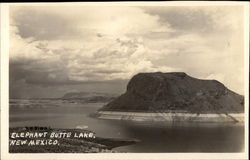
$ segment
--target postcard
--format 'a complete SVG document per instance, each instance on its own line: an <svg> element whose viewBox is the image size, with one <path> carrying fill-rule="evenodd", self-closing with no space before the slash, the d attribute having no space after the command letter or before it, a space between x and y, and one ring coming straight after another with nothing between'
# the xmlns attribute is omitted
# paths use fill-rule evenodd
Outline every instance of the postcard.
<svg viewBox="0 0 250 160"><path fill-rule="evenodd" d="M211 2L173 1L171 2L101 2L25 3L1 4L1 160L21 159L147 159L248 159L249 71L249 2Z"/></svg>

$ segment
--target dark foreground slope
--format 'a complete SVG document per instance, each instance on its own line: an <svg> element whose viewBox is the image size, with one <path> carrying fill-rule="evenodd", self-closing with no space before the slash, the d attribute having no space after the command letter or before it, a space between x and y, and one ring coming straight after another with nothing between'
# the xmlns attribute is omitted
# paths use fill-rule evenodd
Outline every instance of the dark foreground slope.
<svg viewBox="0 0 250 160"><path fill-rule="evenodd" d="M198 79L191 77L186 74L181 72L177 72L167 73L155 72L157 73L140 73L134 76L130 81L127 86L127 91L119 97L109 103L102 108L101 111L122 111L126 112L130 111L137 112L160 112L158 111L167 112L177 111L181 112L202 113L240 113L244 112L244 97L228 89L221 83L215 80L204 80Z"/></svg>
<svg viewBox="0 0 250 160"><path fill-rule="evenodd" d="M136 139L134 139L107 138L97 137L92 138L80 137L81 133L90 133L91 131L79 129L59 129L53 128L40 129L42 127L17 127L15 128L9 128L9 152L12 153L86 153L115 152L112 148L123 146L134 144L140 141ZM70 134L70 137L60 137L59 134L66 135ZM36 137L36 135L44 135L45 132L47 136ZM57 135L52 138L51 139L51 135ZM74 135L79 135L77 136Z"/></svg>

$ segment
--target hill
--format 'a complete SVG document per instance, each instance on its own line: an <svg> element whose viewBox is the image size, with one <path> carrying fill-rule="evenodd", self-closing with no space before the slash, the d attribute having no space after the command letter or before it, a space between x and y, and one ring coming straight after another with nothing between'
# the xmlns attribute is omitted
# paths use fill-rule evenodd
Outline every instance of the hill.
<svg viewBox="0 0 250 160"><path fill-rule="evenodd" d="M66 100L73 102L90 103L108 102L114 99L117 95L113 94L104 93L94 92L68 92L70 93L66 93L62 98L61 96L61 99Z"/></svg>
<svg viewBox="0 0 250 160"><path fill-rule="evenodd" d="M113 111L136 112L179 112L202 113L244 113L244 97L226 88L223 84L218 81L214 80L205 80L194 78L182 72L176 72L166 73L156 72L154 73L140 73L134 76L128 83L126 92L103 107L99 111Z"/></svg>

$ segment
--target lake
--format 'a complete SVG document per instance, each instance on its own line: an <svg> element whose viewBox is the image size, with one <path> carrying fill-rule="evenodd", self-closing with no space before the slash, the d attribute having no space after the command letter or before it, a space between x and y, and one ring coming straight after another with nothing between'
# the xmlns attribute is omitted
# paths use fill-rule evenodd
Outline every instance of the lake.
<svg viewBox="0 0 250 160"><path fill-rule="evenodd" d="M85 104L71 103L61 100L30 100L12 99L10 102L10 127L39 126L49 126L55 128L75 128L78 126L88 126L88 130L94 131L96 135L101 137L128 138L134 138L142 141L133 145L115 148L116 151L134 153L158 153L162 152L166 153L173 152L244 152L244 128L243 124L233 124L229 123L225 124L199 123L178 123L156 122L143 122L108 120L99 119L89 116L105 104L103 103L93 103Z"/></svg>

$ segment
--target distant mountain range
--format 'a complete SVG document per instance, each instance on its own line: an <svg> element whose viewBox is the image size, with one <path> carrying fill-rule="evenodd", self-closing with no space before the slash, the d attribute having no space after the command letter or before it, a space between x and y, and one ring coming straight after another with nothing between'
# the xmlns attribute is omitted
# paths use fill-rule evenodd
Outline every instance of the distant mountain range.
<svg viewBox="0 0 250 160"><path fill-rule="evenodd" d="M110 102L110 101L115 99L118 95L114 94L105 93L93 92L68 92L70 93L66 93L62 98L61 96L61 99L70 101L75 102L94 103L103 102Z"/></svg>
<svg viewBox="0 0 250 160"><path fill-rule="evenodd" d="M130 112L174 112L172 111L180 112L203 113L244 113L244 97L226 88L223 84L218 81L214 80L203 80L191 77L185 73L181 72L176 72L166 73L156 72L154 73L140 73L134 76L129 82L127 86L127 90L125 93L113 100L102 108L101 107L100 111L119 111Z"/></svg>

